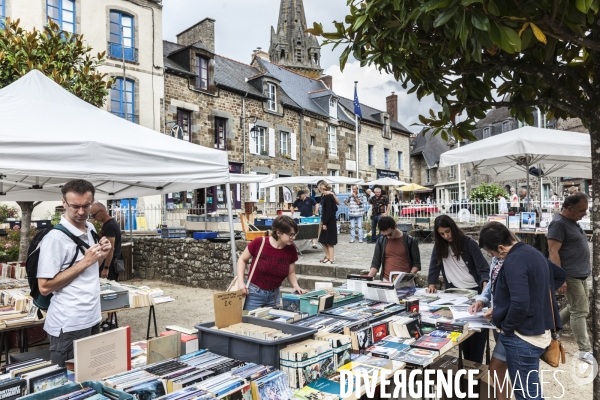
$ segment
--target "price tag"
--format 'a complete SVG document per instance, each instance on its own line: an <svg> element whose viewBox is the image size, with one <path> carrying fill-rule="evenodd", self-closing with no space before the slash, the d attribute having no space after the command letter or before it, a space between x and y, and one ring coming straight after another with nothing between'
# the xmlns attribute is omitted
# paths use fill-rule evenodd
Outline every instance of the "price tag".
<svg viewBox="0 0 600 400"><path fill-rule="evenodd" d="M242 322L242 313L244 294L240 291L234 291L232 292L220 292L214 294L214 302L215 324L216 328L221 328L228 327L234 324Z"/></svg>

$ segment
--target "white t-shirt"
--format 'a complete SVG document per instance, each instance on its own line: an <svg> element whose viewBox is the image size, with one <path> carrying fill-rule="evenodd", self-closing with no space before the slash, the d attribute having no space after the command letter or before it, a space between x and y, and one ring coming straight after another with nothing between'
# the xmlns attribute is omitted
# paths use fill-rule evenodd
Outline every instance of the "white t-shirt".
<svg viewBox="0 0 600 400"><path fill-rule="evenodd" d="M451 247L448 248L449 253L448 257L443 259L444 272L448 281L457 288L467 289L477 287L478 285L473 276L469 272L468 268L460 255L457 261L452 251Z"/></svg>
<svg viewBox="0 0 600 400"><path fill-rule="evenodd" d="M513 194L510 195L511 207L519 207L519 199L518 195L513 193Z"/></svg>
<svg viewBox="0 0 600 400"><path fill-rule="evenodd" d="M99 323L101 319L99 272L99 267L96 263L86 269L69 284L54 293L47 314L44 329L47 333L55 337L60 336L60 331L69 332L89 328ZM77 250L74 242L64 233L58 230L51 230L41 242L37 277L51 279L69 266ZM94 243L91 231L95 230L92 224L86 222L87 233L84 233L74 226L63 216L60 223L73 234L89 244ZM75 264L85 256L79 250Z"/></svg>

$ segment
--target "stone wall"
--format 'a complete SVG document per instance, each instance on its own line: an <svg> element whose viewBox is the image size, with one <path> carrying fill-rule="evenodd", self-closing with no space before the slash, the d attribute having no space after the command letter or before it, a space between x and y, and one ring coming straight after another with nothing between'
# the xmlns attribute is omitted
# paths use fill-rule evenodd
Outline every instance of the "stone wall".
<svg viewBox="0 0 600 400"><path fill-rule="evenodd" d="M214 243L204 240L182 239L164 239L152 237L133 238L134 277L139 279L160 280L176 284L214 290L225 290L233 279L233 271L231 261L230 243ZM236 245L245 247L246 241L239 241Z"/></svg>

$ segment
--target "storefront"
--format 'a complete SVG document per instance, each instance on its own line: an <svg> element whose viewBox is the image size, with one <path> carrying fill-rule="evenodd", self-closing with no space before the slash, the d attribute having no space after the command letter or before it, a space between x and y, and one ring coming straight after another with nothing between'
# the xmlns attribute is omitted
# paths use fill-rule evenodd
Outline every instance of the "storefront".
<svg viewBox="0 0 600 400"><path fill-rule="evenodd" d="M440 203L450 203L459 201L459 188L457 182L452 182L448 183L444 183L436 184L435 187L436 201ZM467 197L466 189L466 185L465 181L461 181L461 191L460 195L463 199Z"/></svg>

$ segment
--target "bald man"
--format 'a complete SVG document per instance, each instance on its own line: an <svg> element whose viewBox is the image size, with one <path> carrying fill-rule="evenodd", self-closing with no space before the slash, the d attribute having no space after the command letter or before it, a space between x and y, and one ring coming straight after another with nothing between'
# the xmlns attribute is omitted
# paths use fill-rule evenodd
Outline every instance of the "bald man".
<svg viewBox="0 0 600 400"><path fill-rule="evenodd" d="M105 206L101 203L94 203L91 208L90 213L91 217L97 221L103 224L102 228L100 232L100 237L105 237L110 241L112 248L104 260L100 260L99 264L101 268L100 275L103 278L118 281L118 272L115 271L115 262L121 255L121 231L119 226L115 219L110 216Z"/></svg>

